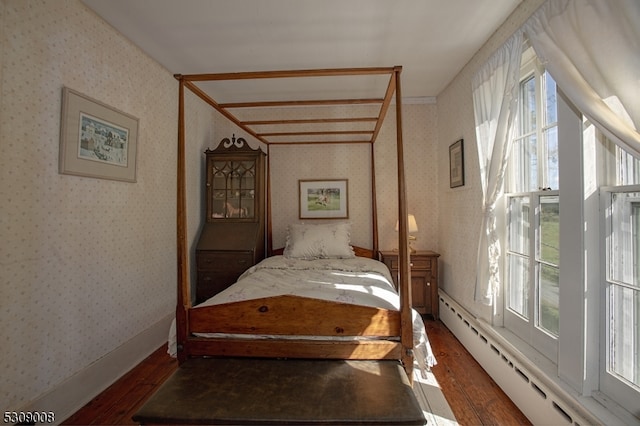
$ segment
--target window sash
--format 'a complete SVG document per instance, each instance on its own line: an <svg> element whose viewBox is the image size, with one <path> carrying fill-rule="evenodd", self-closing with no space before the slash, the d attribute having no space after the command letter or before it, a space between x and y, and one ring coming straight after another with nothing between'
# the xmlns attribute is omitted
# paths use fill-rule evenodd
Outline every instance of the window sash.
<svg viewBox="0 0 640 426"><path fill-rule="evenodd" d="M600 387L603 392L623 401L630 398L637 398L640 392L640 205L640 185L601 188L605 224L604 241L606 264L604 278L604 329L601 359Z"/></svg>
<svg viewBox="0 0 640 426"><path fill-rule="evenodd" d="M507 195L508 216L507 221L507 240L505 256L506 261L505 312L505 326L537 349L555 363L559 330L559 258L557 249L559 241L558 228L558 210L552 214L555 227L551 232L554 237L544 236L540 238L543 233L549 233L549 224L540 216L545 210L544 204L559 204L559 191L539 191L531 193ZM552 255L547 248L540 247L544 242L548 243L553 242Z"/></svg>

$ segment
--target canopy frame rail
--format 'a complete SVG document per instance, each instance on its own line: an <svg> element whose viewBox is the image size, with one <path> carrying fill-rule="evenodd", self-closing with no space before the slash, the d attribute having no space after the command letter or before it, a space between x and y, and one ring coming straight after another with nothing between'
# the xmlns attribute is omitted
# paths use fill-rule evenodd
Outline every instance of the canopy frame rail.
<svg viewBox="0 0 640 426"><path fill-rule="evenodd" d="M273 71L226 73L198 74L186 75L178 74L174 77L183 82L190 90L232 122L265 145L277 144L345 143L375 143L381 127L394 95L396 84L395 72L402 67L391 67L330 69ZM237 102L218 103L195 83L211 81L275 79L303 77L367 76L368 75L389 75L389 81L383 97L372 97L337 99L319 99ZM233 110L251 108L277 108L303 106L330 106L333 105L379 105L379 113L375 116L352 117L306 118L286 120L241 120ZM342 123L372 123L374 128L360 134L370 136L364 140L339 139L312 141L301 140L284 142L271 140L271 137L280 136L282 132L258 132L254 126L276 125L312 124ZM339 136L338 132L317 132L322 135ZM291 136L307 136L303 133L287 132ZM346 133L347 137L354 133Z"/></svg>

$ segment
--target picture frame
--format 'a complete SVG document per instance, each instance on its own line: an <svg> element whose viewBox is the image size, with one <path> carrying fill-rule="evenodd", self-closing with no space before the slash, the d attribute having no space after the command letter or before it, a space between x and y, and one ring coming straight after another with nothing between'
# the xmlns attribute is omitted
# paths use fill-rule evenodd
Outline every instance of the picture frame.
<svg viewBox="0 0 640 426"><path fill-rule="evenodd" d="M135 117L89 97L67 87L63 86L59 158L59 173L64 174L129 182L136 182L137 149L139 120Z"/></svg>
<svg viewBox="0 0 640 426"><path fill-rule="evenodd" d="M325 180L299 180L299 219L348 219L348 179L327 179Z"/></svg>
<svg viewBox="0 0 640 426"><path fill-rule="evenodd" d="M455 188L465 185L464 163L464 152L463 139L461 139L450 145L449 149L450 181L450 188Z"/></svg>

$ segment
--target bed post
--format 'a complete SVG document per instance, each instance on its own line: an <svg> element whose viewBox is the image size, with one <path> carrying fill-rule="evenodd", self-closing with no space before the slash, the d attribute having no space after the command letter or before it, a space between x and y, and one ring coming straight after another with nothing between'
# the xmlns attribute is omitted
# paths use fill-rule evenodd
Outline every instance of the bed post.
<svg viewBox="0 0 640 426"><path fill-rule="evenodd" d="M271 184L270 161L271 156L270 149L270 145L266 144L267 149L266 168L266 177L267 175L266 184L267 185L266 192L266 230L267 234L266 238L267 252L267 257L272 256L273 252L272 222L271 197Z"/></svg>
<svg viewBox="0 0 640 426"><path fill-rule="evenodd" d="M402 103L400 77L401 67L397 65L394 69L394 73L396 81L396 117L397 139L398 197L399 227L399 282L401 309L401 342L403 347L402 354L402 361L406 372L411 383L413 379L413 339L410 282L410 275L409 258L406 195L406 189L404 169L404 163L402 127Z"/></svg>
<svg viewBox="0 0 640 426"><path fill-rule="evenodd" d="M189 261L186 231L187 227L186 220L186 194L185 171L185 120L184 81L181 75L174 76L179 80L178 142L177 159L177 296L176 319L176 327L178 351L177 355L180 363L186 360L188 354L184 350L187 336L188 326L187 322L188 320L187 311L191 304L189 278Z"/></svg>
<svg viewBox="0 0 640 426"><path fill-rule="evenodd" d="M373 253L373 258L377 258L379 249L378 232L378 218L377 211L376 188L376 182L375 175L376 177L375 162L375 154L374 143L370 143L371 151L371 167L372 189L372 237L373 241L372 245Z"/></svg>

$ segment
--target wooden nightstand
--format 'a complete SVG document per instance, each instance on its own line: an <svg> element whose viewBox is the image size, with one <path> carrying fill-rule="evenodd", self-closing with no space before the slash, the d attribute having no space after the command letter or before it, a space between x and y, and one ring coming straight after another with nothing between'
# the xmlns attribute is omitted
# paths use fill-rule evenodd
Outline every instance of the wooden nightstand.
<svg viewBox="0 0 640 426"><path fill-rule="evenodd" d="M422 314L431 314L434 319L438 319L438 260L439 254L432 251L418 251L410 255L412 305L415 310ZM397 289L398 281L399 260L397 251L381 251L379 254L381 261L387 265L391 272L395 284Z"/></svg>

